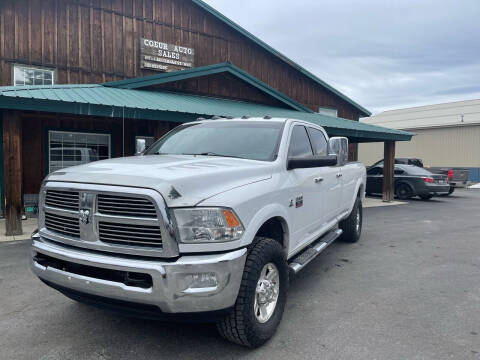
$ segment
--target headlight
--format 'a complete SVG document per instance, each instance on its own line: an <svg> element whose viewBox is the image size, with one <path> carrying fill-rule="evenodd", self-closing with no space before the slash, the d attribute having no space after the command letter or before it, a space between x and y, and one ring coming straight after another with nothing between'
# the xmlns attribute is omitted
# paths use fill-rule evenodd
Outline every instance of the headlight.
<svg viewBox="0 0 480 360"><path fill-rule="evenodd" d="M198 243L223 242L237 240L243 235L244 228L239 219L232 210L223 208L181 208L173 210L178 232L180 242L185 243Z"/></svg>

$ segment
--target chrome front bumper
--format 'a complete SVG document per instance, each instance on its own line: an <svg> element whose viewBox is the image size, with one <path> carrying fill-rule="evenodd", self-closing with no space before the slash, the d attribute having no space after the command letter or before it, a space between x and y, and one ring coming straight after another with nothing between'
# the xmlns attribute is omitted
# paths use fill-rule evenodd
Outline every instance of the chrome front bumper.
<svg viewBox="0 0 480 360"><path fill-rule="evenodd" d="M245 248L221 254L197 255L182 256L176 261L160 261L152 259L138 259L97 253L76 248L63 246L41 238L36 234L32 239L32 254L31 267L33 272L41 279L51 284L85 294L118 300L157 306L164 313L188 313L214 311L228 308L234 305L238 294L247 252ZM53 267L40 264L35 258L39 253L52 258L96 268L148 274L152 277L152 286L148 288L131 286L124 283L77 274ZM207 287L192 286L192 276L199 274L215 275L216 285Z"/></svg>

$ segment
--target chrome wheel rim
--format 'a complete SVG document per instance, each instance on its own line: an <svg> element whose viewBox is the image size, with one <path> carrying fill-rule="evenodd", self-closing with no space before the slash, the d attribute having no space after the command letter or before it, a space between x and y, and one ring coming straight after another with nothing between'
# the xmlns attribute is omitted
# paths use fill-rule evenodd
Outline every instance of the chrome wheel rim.
<svg viewBox="0 0 480 360"><path fill-rule="evenodd" d="M356 232L359 233L360 229L360 223L361 217L360 212L357 208L356 219Z"/></svg>
<svg viewBox="0 0 480 360"><path fill-rule="evenodd" d="M274 313L278 299L280 282L279 277L279 272L275 264L271 263L267 263L263 268L260 274L255 291L254 310L255 317L260 323L264 323L268 321Z"/></svg>

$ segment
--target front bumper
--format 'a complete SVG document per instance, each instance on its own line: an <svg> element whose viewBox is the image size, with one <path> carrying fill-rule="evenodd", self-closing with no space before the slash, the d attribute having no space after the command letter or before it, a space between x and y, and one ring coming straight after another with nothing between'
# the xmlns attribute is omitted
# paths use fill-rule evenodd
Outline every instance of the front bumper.
<svg viewBox="0 0 480 360"><path fill-rule="evenodd" d="M32 249L31 268L36 275L47 283L63 288L86 294L123 301L157 306L164 313L190 313L215 311L225 309L233 306L237 297L241 281L247 253L245 248L221 254L196 255L182 256L175 261L164 261L144 258L140 259L105 254L62 245L41 238L37 235L32 237ZM151 276L151 287L135 286L100 276L88 276L84 274L67 271L62 267L45 265L36 260L43 255L52 259L57 259L64 264L73 264L72 269L76 266L85 266L94 270L91 274L102 273L102 268L110 272L147 274ZM206 287L192 286L192 275L205 274L216 279L216 284Z"/></svg>

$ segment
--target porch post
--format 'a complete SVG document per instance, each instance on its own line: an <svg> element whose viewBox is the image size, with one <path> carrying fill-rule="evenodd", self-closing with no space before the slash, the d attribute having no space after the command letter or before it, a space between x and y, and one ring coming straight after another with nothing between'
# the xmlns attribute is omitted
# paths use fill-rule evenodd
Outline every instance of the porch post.
<svg viewBox="0 0 480 360"><path fill-rule="evenodd" d="M22 211L22 175L21 142L22 135L21 120L18 112L7 110L3 112L3 142L4 164L5 198L6 236L17 235L23 234L21 221Z"/></svg>
<svg viewBox="0 0 480 360"><path fill-rule="evenodd" d="M382 200L385 202L391 202L394 198L394 170L395 148L395 141L384 141L384 158L383 175L383 179Z"/></svg>

